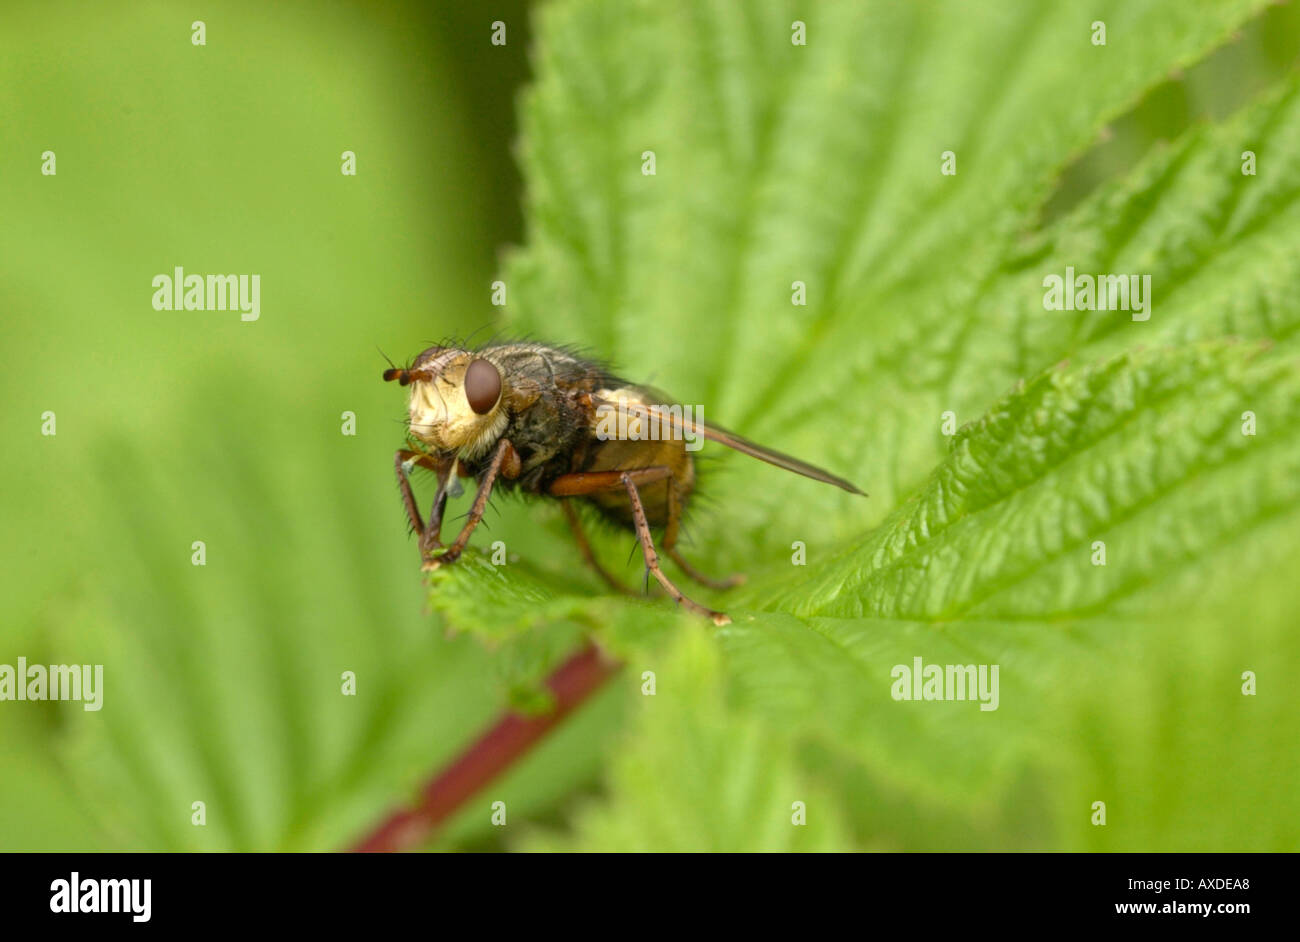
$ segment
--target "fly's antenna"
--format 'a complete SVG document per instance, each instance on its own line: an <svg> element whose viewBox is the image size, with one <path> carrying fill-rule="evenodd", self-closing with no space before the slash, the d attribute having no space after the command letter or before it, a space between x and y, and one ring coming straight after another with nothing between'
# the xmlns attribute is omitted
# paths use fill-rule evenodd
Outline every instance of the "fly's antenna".
<svg viewBox="0 0 1300 942"><path fill-rule="evenodd" d="M385 382L389 382L395 379L398 380L401 386L407 386L415 377L411 377L411 372L409 368L400 368L394 362L382 349L377 346L376 348L385 361L389 364L389 368L383 372L382 377Z"/></svg>
<svg viewBox="0 0 1300 942"><path fill-rule="evenodd" d="M401 386L408 386L411 382L420 381L431 382L433 378L427 370L416 370L393 367L383 372L382 377L385 382L397 380Z"/></svg>

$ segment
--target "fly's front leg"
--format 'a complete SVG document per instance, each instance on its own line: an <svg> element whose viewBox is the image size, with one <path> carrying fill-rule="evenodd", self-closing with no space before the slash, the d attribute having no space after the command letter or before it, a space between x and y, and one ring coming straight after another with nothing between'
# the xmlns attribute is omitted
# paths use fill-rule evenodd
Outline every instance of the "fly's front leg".
<svg viewBox="0 0 1300 942"><path fill-rule="evenodd" d="M394 463L395 471L405 510L411 527L414 532L424 534L425 526L418 509L409 479L409 468L408 461L415 463L414 459L420 457L418 453L408 450L400 449L395 452Z"/></svg>
<svg viewBox="0 0 1300 942"><path fill-rule="evenodd" d="M479 488L465 524L458 536L442 555L425 560L423 567L426 571L436 569L441 565L455 562L460 556L468 542L473 531L481 521L495 481L504 469L507 477L518 476L521 464L520 457L508 440L502 437L480 481Z"/></svg>
<svg viewBox="0 0 1300 942"><path fill-rule="evenodd" d="M420 541L421 561L427 561L432 555L433 550L441 548L441 528L448 496L448 488L453 461L438 469L438 484L431 510L427 528L423 530Z"/></svg>
<svg viewBox="0 0 1300 942"><path fill-rule="evenodd" d="M428 455L407 449L399 449L395 454L395 471L404 505L412 530L419 535L419 547L422 560L426 560L434 548L440 547L440 529L447 498L447 486L453 462L449 461L440 462ZM411 468L416 464L434 472L438 479L438 489L431 510L427 527L421 518L411 485L409 476Z"/></svg>

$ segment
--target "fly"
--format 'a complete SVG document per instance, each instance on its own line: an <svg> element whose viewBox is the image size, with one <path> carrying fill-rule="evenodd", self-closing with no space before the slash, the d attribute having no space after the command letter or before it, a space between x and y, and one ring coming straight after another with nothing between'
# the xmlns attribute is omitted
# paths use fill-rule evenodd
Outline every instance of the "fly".
<svg viewBox="0 0 1300 942"><path fill-rule="evenodd" d="M650 528L662 527L661 549L691 580L721 590L743 582L741 575L718 581L699 573L676 549L682 515L697 485L691 445L704 438L777 466L857 495L864 493L850 482L799 459L768 449L698 418L653 389L621 380L600 364L565 349L534 343L505 343L470 350L438 345L422 351L409 367L387 369L382 378L409 387L407 447L396 451L395 466L405 511L416 533L425 570L456 562L482 518L493 488L504 488L558 500L584 559L617 591L630 591L596 560L572 504L575 499L594 506L603 516L636 533L647 569L678 604L723 626L731 619L686 597L663 572ZM441 543L441 527L448 495L456 492L461 478L475 478L478 489L464 526L450 545ZM438 484L427 525L420 515L408 476L417 465L435 473Z"/></svg>

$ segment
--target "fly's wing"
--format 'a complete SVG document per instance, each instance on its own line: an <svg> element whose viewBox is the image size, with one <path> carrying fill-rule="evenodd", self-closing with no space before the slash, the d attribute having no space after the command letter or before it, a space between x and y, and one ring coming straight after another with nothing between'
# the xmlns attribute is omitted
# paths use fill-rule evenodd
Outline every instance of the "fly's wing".
<svg viewBox="0 0 1300 942"><path fill-rule="evenodd" d="M625 409L630 416L638 416L657 424L658 428L672 427L679 434L689 434L715 442L773 465L815 480L835 486L852 494L867 495L852 483L825 470L796 458L760 445L715 425L691 418L665 408L668 401L653 390L643 387L618 390L616 397L607 390L602 390L603 394L592 398L597 408ZM628 393L640 394L633 399Z"/></svg>

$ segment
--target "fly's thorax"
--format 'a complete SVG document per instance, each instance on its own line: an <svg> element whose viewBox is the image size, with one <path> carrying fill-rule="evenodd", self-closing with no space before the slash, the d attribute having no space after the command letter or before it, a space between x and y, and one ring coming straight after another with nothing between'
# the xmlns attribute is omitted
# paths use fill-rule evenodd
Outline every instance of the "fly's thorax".
<svg viewBox="0 0 1300 942"><path fill-rule="evenodd" d="M437 451L472 460L490 450L499 439L508 424L507 385L499 367L488 358L461 350L438 350L413 368L428 377L411 383L408 406L410 433ZM491 395L493 382L498 383L495 396ZM495 379L490 370L496 370Z"/></svg>

